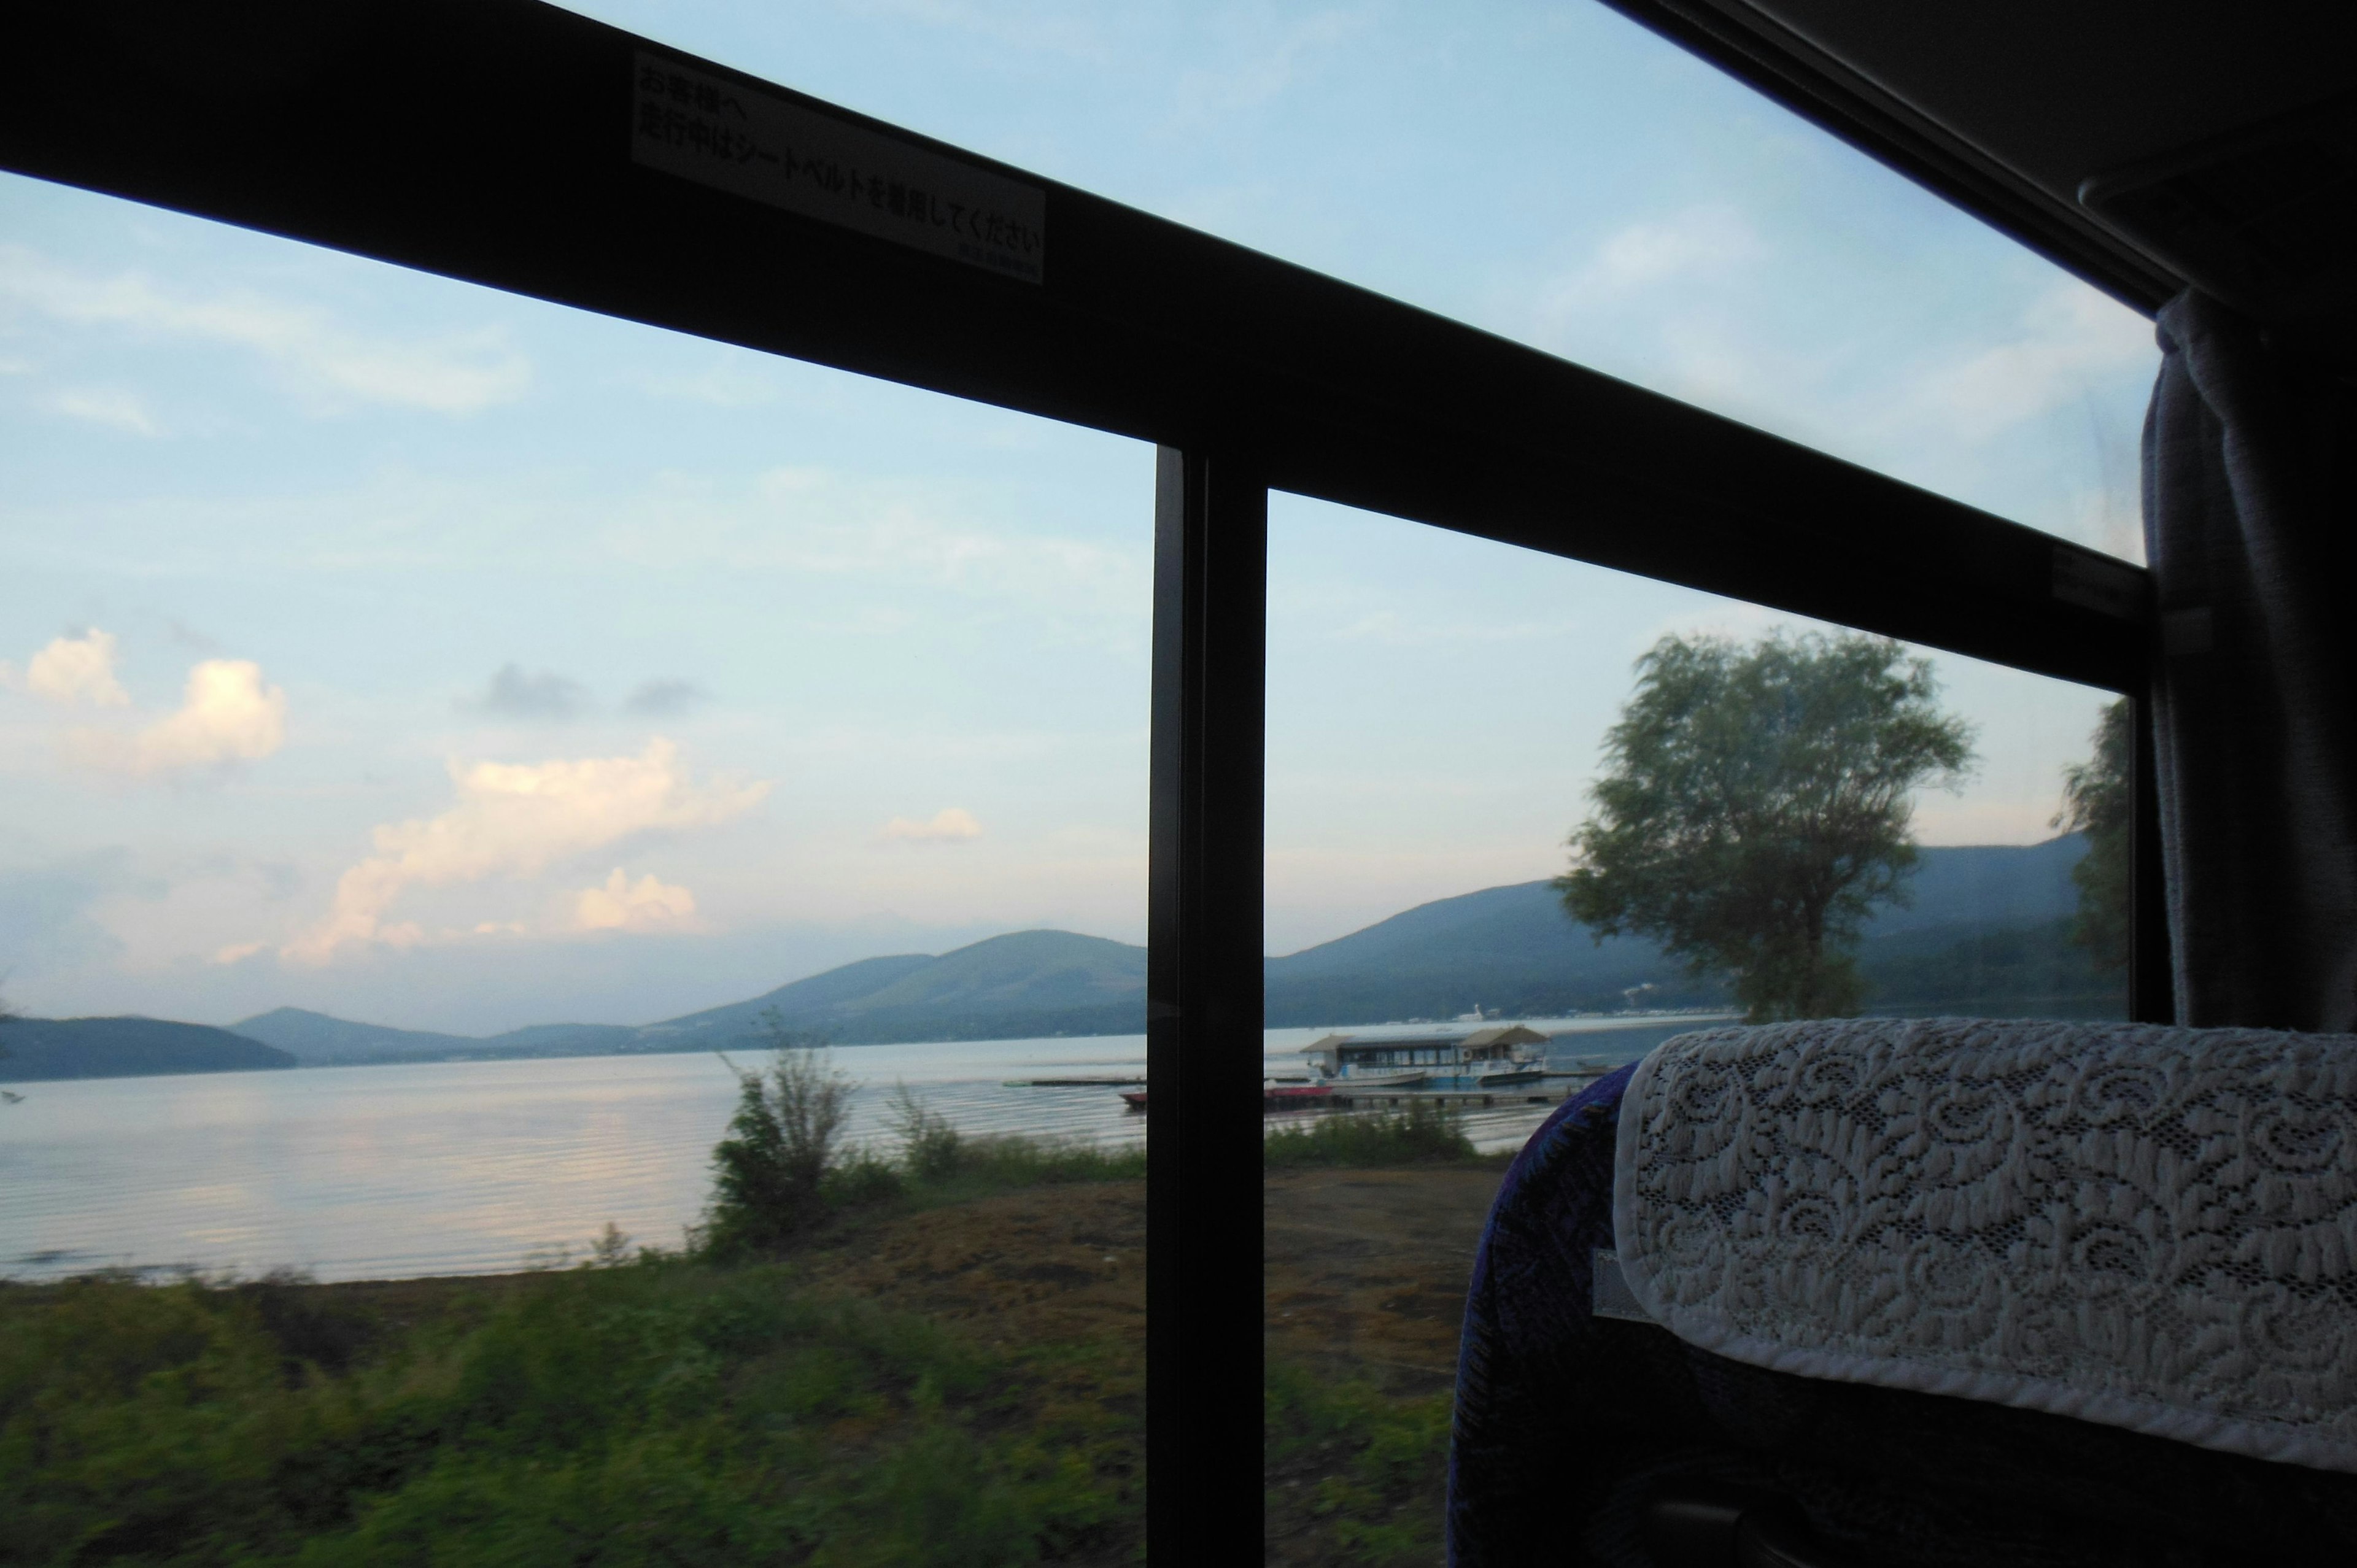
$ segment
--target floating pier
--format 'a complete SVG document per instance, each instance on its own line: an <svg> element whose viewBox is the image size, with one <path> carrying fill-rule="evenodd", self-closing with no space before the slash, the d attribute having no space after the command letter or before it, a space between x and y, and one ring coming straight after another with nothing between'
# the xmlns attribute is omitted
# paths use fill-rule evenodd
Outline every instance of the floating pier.
<svg viewBox="0 0 2357 1568"><path fill-rule="evenodd" d="M1117 1087L1143 1087L1147 1081L1143 1076L1117 1078L1063 1078L1003 1080L1002 1088Z"/></svg>
<svg viewBox="0 0 2357 1568"><path fill-rule="evenodd" d="M1448 1109L1508 1108L1524 1105L1549 1105L1562 1102L1605 1075L1602 1070L1551 1074L1540 1081L1503 1086L1436 1089L1405 1086L1351 1091L1338 1082L1332 1092L1303 1109L1363 1110L1408 1109L1421 1104Z"/></svg>

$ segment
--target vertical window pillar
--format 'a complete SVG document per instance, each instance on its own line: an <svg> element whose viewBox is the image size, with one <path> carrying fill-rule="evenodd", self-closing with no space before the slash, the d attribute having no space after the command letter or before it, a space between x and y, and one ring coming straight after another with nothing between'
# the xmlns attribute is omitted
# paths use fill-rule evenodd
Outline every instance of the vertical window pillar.
<svg viewBox="0 0 2357 1568"><path fill-rule="evenodd" d="M1264 800L1267 509L1265 485L1249 465L1215 453L1161 448L1157 478L1149 870L1146 1410L1148 1557L1165 1565L1258 1561L1264 1479L1261 1116Z"/></svg>

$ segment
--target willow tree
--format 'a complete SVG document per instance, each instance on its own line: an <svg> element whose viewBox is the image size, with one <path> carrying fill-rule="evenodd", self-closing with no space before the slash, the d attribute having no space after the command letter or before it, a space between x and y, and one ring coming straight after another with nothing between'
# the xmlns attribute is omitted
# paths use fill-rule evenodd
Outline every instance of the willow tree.
<svg viewBox="0 0 2357 1568"><path fill-rule="evenodd" d="M1973 761L1971 726L1942 711L1932 665L1889 640L1859 635L1777 634L1748 647L1723 639L1665 636L1637 661L1637 687L1606 739L1604 772L1592 788L1593 813L1571 836L1574 867L1555 882L1569 913L1601 937L1627 932L1651 938L1698 974L1726 974L1750 1020L1854 1015L1864 993L1854 951L1865 918L1878 902L1905 902L1903 880L1916 861L1911 827L1913 799L1924 787L1955 787Z"/></svg>

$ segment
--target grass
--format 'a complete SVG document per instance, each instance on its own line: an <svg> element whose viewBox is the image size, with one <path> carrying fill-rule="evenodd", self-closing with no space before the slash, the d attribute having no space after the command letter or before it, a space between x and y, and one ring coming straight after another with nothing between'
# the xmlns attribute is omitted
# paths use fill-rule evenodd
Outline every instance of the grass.
<svg viewBox="0 0 2357 1568"><path fill-rule="evenodd" d="M1455 1115L1430 1103L1417 1102L1402 1111L1366 1115L1322 1115L1268 1134L1264 1141L1264 1166L1268 1170L1320 1166L1375 1166L1437 1163L1467 1163L1480 1159Z"/></svg>
<svg viewBox="0 0 2357 1568"><path fill-rule="evenodd" d="M872 1216L876 1211L904 1212L971 1201L1001 1193L1048 1186L1144 1179L1146 1160L1143 1147L1105 1150L1077 1142L999 1135L985 1137L956 1136L947 1147L936 1145L929 1159L888 1160L867 1151L856 1152L829 1174L824 1186L829 1210L836 1216Z"/></svg>
<svg viewBox="0 0 2357 1568"><path fill-rule="evenodd" d="M670 1257L495 1282L443 1281L431 1313L397 1323L361 1307L339 1312L334 1290L274 1282L261 1286L145 1285L105 1278L0 1292L0 1563L223 1565L866 1563L972 1565L1131 1560L1142 1509L1138 1436L1117 1392L1137 1371L1103 1348L1069 1345L991 1353L917 1316L802 1289L789 1263L716 1268ZM1071 1397L1076 1366L1091 1397Z"/></svg>
<svg viewBox="0 0 2357 1568"><path fill-rule="evenodd" d="M1265 1399L1267 1478L1265 1561L1272 1565L1361 1563L1376 1568L1441 1562L1445 1471L1451 1397L1447 1391L1407 1397L1386 1394L1367 1382L1334 1378L1272 1358L1267 1372Z"/></svg>

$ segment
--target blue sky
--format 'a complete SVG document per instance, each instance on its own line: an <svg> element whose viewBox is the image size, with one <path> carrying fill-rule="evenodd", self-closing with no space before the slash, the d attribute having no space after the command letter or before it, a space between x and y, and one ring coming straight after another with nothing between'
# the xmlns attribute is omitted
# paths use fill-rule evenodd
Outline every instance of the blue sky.
<svg viewBox="0 0 2357 1568"><path fill-rule="evenodd" d="M591 317L34 182L0 189L0 965L9 998L38 1014L139 1012L222 1022L285 1003L414 1026L485 1030L561 1018L643 1021L748 994L837 961L1040 925L1142 938L1150 453L1135 444ZM602 5L602 19L1522 339L2087 543L2135 555L2134 437L2154 364L2149 325L1597 6L960 5ZM1270 949L1323 940L1422 899L1553 873L1635 655L1664 630L1754 633L1784 621L1743 606L1285 497L1272 512ZM1943 658L1953 701L1982 726L1982 768L1963 792L1921 803L1928 842L2026 842L2045 834L2061 765L2083 754L2099 695Z"/></svg>

